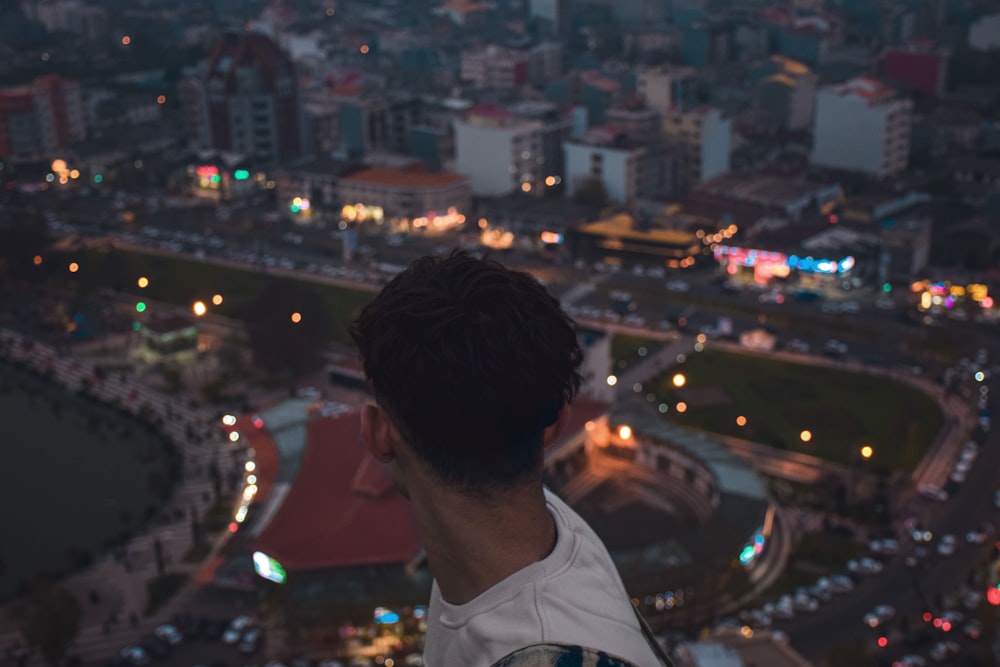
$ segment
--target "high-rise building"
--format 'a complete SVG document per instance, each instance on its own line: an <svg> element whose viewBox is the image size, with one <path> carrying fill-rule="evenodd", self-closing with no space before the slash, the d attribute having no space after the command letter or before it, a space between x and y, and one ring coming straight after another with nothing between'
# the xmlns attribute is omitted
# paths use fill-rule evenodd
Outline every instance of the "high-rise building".
<svg viewBox="0 0 1000 667"><path fill-rule="evenodd" d="M638 94L644 98L647 106L661 112L673 109L681 109L691 106L695 100L696 70L691 67L645 67L638 72L636 81Z"/></svg>
<svg viewBox="0 0 1000 667"><path fill-rule="evenodd" d="M665 115L663 121L663 130L668 141L678 146L682 152L684 184L685 188L692 188L701 183L728 172L730 167L731 122L717 108L703 106L687 111L678 111Z"/></svg>
<svg viewBox="0 0 1000 667"><path fill-rule="evenodd" d="M300 98L294 62L269 37L253 33L223 35L195 74L184 81L181 88L187 125L202 147L242 153L260 165L272 164L300 156L304 153Z"/></svg>
<svg viewBox="0 0 1000 667"><path fill-rule="evenodd" d="M556 105L539 102L524 102L508 108L484 104L471 108L464 118L454 122L455 137L456 171L468 177L472 193L478 196L501 196L517 191L537 195L543 194L547 185L562 177L562 141L569 137L571 121L559 114Z"/></svg>
<svg viewBox="0 0 1000 667"><path fill-rule="evenodd" d="M883 52L880 66L881 76L887 80L906 89L914 90L930 96L937 96L944 92L946 85L949 57L949 53L930 44L915 41L905 47L888 48Z"/></svg>
<svg viewBox="0 0 1000 667"><path fill-rule="evenodd" d="M514 91L527 83L529 74L529 53L521 50L493 44L484 47L461 52L460 79L475 87L507 92Z"/></svg>
<svg viewBox="0 0 1000 667"><path fill-rule="evenodd" d="M12 161L43 160L55 156L55 152L85 138L87 132L85 111L79 83L56 75L46 75L36 79L29 85L0 89L0 155Z"/></svg>
<svg viewBox="0 0 1000 667"><path fill-rule="evenodd" d="M543 19L549 23L554 33L561 34L567 33L571 26L570 19L570 0L528 0L528 8L529 16L533 18Z"/></svg>
<svg viewBox="0 0 1000 667"><path fill-rule="evenodd" d="M771 117L785 128L793 131L806 129L812 126L813 119L817 77L810 69L803 64L785 57L775 55L770 57L757 72L761 77L757 84L757 100L759 105L769 113Z"/></svg>
<svg viewBox="0 0 1000 667"><path fill-rule="evenodd" d="M891 177L903 171L907 167L912 121L912 101L878 80L861 76L841 84L821 88L817 95L814 129L814 143L811 162L818 166L867 174L879 178Z"/></svg>

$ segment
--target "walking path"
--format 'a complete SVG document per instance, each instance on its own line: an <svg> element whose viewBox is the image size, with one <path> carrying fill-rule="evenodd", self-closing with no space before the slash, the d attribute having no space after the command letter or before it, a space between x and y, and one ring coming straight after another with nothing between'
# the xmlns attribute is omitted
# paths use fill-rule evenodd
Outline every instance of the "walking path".
<svg viewBox="0 0 1000 667"><path fill-rule="evenodd" d="M211 504L213 485L208 469L211 461L217 461L224 480L229 472L242 475L241 446L227 441L214 422L214 415L153 390L139 378L134 379L118 372L100 373L94 360L80 354L94 351L80 346L70 357L49 346L29 340L10 330L0 328L0 354L10 360L25 363L40 373L50 372L53 380L74 392L87 382L92 394L104 402L119 405L135 415L145 411L161 422L160 432L175 444L183 456L183 473L164 508L171 519L165 525L160 516L152 519L145 534L133 538L117 553L102 554L95 564L68 577L62 584L79 598L85 611L80 633L69 653L88 661L106 658L150 633L156 626L169 620L194 593L194 586L188 585L151 617L144 614L147 601L147 582L157 576L153 542L159 541L162 545L168 572L194 576L201 564L184 563L183 558L194 542L187 511L194 506L200 513ZM19 631L8 622L0 625L0 648L5 649L21 639ZM43 663L37 655L26 664L32 667ZM224 534L214 546L213 552L218 550L225 538Z"/></svg>

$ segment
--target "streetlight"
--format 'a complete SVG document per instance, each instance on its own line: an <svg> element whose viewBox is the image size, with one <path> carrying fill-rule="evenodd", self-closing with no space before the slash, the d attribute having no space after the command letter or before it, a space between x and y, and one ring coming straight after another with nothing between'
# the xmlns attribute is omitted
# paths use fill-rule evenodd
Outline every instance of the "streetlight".
<svg viewBox="0 0 1000 667"><path fill-rule="evenodd" d="M610 386L614 386L616 385L618 380L617 376L616 376L612 374L608 376L606 381L609 387Z"/></svg>
<svg viewBox="0 0 1000 667"><path fill-rule="evenodd" d="M298 312L293 312L291 315L291 321L296 324L302 321L302 315Z"/></svg>
<svg viewBox="0 0 1000 667"><path fill-rule="evenodd" d="M873 448L869 445L865 445L861 447L860 452L862 458L867 460L871 458L873 454Z"/></svg>
<svg viewBox="0 0 1000 667"><path fill-rule="evenodd" d="M79 271L79 264L76 262L71 262L68 267L69 272L71 273L75 273Z"/></svg>
<svg viewBox="0 0 1000 667"><path fill-rule="evenodd" d="M745 416L741 415L736 418L736 422L738 426L742 427L746 425L747 423L747 419Z"/></svg>
<svg viewBox="0 0 1000 667"><path fill-rule="evenodd" d="M207 311L207 307L204 302L199 300L193 303L192 308L195 315L200 317L204 315Z"/></svg>
<svg viewBox="0 0 1000 667"><path fill-rule="evenodd" d="M686 412L687 408L687 404L684 402L678 402L675 409L678 413L682 413Z"/></svg>
<svg viewBox="0 0 1000 667"><path fill-rule="evenodd" d="M138 278L137 283L138 287L141 288L145 288L149 285L149 281L147 277L143 276Z"/></svg>
<svg viewBox="0 0 1000 667"><path fill-rule="evenodd" d="M683 374L679 373L674 375L672 379L672 383L674 387L679 388L683 387L686 383L686 378Z"/></svg>
<svg viewBox="0 0 1000 667"><path fill-rule="evenodd" d="M220 306L223 302L223 298L221 294L215 294L212 298L212 303L216 306Z"/></svg>
<svg viewBox="0 0 1000 667"><path fill-rule="evenodd" d="M813 436L810 430L803 430L800 434L800 439L803 443L807 443L811 441Z"/></svg>
<svg viewBox="0 0 1000 667"><path fill-rule="evenodd" d="M631 438L632 434L632 429L627 425L621 425L618 430L619 437L623 440L627 440Z"/></svg>

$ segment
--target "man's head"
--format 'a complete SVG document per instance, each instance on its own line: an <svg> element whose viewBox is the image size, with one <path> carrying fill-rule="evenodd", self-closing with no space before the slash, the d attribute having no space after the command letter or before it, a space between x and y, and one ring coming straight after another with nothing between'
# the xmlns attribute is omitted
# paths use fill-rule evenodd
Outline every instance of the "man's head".
<svg viewBox="0 0 1000 667"><path fill-rule="evenodd" d="M384 416L413 455L440 483L465 493L484 494L513 487L540 474L544 431L556 422L562 408L576 396L581 380L577 370L582 358L573 324L546 289L527 273L509 270L495 261L456 251L444 257L422 257L388 283L351 325L351 334L360 349L366 375Z"/></svg>

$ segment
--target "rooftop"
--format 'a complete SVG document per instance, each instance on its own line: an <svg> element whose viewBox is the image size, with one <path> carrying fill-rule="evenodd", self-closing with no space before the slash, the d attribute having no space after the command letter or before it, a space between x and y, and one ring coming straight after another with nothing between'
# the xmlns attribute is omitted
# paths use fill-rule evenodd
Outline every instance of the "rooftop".
<svg viewBox="0 0 1000 667"><path fill-rule="evenodd" d="M401 495L395 493L384 469L366 462L371 457L360 441L360 415L354 413L337 417L313 419L307 423L307 447L302 464L292 486L273 519L258 538L255 548L275 557L290 570L312 570L366 564L406 562L419 552L420 546L409 504Z"/></svg>
<svg viewBox="0 0 1000 667"><path fill-rule="evenodd" d="M840 96L855 96L870 102L884 101L897 95L895 89L871 77L857 77L841 84L827 88Z"/></svg>
<svg viewBox="0 0 1000 667"><path fill-rule="evenodd" d="M415 164L401 168L387 167L369 167L341 176L340 181L348 183L364 183L414 189L434 188L466 182L466 177L448 172L432 172L422 165Z"/></svg>

